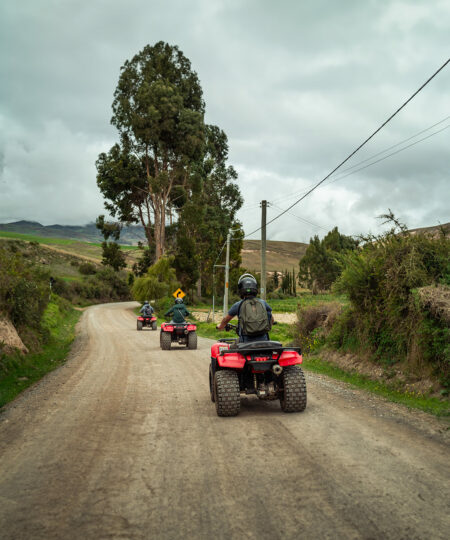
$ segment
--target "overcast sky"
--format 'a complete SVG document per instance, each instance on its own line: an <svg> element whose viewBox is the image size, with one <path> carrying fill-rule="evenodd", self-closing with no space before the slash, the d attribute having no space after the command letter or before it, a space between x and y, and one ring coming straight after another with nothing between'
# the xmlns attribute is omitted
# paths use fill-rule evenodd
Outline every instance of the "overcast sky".
<svg viewBox="0 0 450 540"><path fill-rule="evenodd" d="M161 40L178 45L191 62L201 81L206 105L206 121L223 129L229 138L230 162L237 170L245 207L238 213L247 234L260 226L260 200L269 200L268 220L274 217L329 172L349 154L450 57L450 2L446 0L310 0L193 0L189 2L164 0L1 0L0 9L0 223L24 219L50 224L85 224L105 210L96 183L95 161L99 153L108 150L119 138L110 123L112 101L121 65L146 45ZM321 187L268 228L268 239L306 241L314 234L322 235L336 224L346 235L380 231L378 216L390 209L411 228L450 222L450 129L442 129L450 125L450 64L410 104L342 169L352 166L439 123L431 129L393 149L388 154L430 135L435 135L376 164ZM352 171L372 162L367 160Z"/></svg>

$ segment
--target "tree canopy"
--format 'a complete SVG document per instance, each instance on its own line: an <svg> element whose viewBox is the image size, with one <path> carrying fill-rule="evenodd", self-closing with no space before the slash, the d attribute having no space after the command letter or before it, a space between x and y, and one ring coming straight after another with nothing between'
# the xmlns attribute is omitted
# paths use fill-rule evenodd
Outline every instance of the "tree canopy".
<svg viewBox="0 0 450 540"><path fill-rule="evenodd" d="M236 182L237 174L233 167L227 165L228 143L226 135L218 126L204 124L205 106L200 82L189 61L177 47L159 41L153 46L148 45L131 59L124 62L114 96L112 123L118 130L120 140L106 153L100 154L97 161L97 183L105 199L105 209L121 223L141 223L145 230L149 256L152 252L157 260L166 253L175 255L174 262L178 277L186 287L191 288L199 277L203 278L211 273L213 261L225 239L228 229L240 225L236 220L236 213L243 203Z"/></svg>
<svg viewBox="0 0 450 540"><path fill-rule="evenodd" d="M122 66L118 84L114 95L112 123L118 130L121 140L106 154L101 154L97 162L98 184L107 201L107 209L121 220L129 222L141 222L146 229L149 246L153 239L156 246L156 258L160 257L165 251L165 232L166 212L172 191L176 185L187 186L192 165L201 156L204 140L204 105L201 87L196 73L192 71L190 62L177 47L159 41L153 46L148 45ZM151 226L153 213L153 231Z"/></svg>
<svg viewBox="0 0 450 540"><path fill-rule="evenodd" d="M339 261L340 254L350 250L354 250L358 245L358 241L348 236L343 235L339 232L337 227L334 227L321 241L317 235L310 239L310 243L303 258L300 261L298 279L309 288L315 290L328 290L341 273L341 265Z"/></svg>

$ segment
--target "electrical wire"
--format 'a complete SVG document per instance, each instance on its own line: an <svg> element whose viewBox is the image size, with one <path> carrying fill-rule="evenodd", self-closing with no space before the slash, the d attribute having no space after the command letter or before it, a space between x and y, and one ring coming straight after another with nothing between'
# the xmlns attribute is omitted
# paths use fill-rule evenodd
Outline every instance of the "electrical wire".
<svg viewBox="0 0 450 540"><path fill-rule="evenodd" d="M307 220L306 219L296 215L289 211L288 213L295 218L301 222L305 223L314 227L315 228L321 229L325 231L328 231L328 229L320 225L315 224ZM280 211L283 211L283 209L275 204L272 205Z"/></svg>
<svg viewBox="0 0 450 540"><path fill-rule="evenodd" d="M329 178L352 157L392 120L421 90L435 78L440 71L450 62L450 57L433 74L389 117L368 137L352 152L327 175L313 187L310 190L273 219L266 223L266 226L278 219L303 200ZM244 237L245 238L262 229L260 227Z"/></svg>
<svg viewBox="0 0 450 540"><path fill-rule="evenodd" d="M340 175L357 167L407 142L443 123L449 119L450 115L426 128L403 140L382 150L363 160L350 167L349 167L338 173ZM315 184L311 184L302 190L290 194L290 195L278 198L271 201L273 203L281 202L285 200L290 199L294 196L299 196L306 192L308 188L313 186ZM409 145L403 148L406 149L412 145ZM439 133L441 131L438 131L433 134ZM424 138L417 142L425 140Z"/></svg>
<svg viewBox="0 0 450 540"><path fill-rule="evenodd" d="M450 128L450 124L435 132L396 151L366 165L360 168L350 172L347 174L343 174L335 178L324 184L324 186L328 186L328 185L367 168L399 153L442 132L449 128ZM344 173L344 171L341 172Z"/></svg>

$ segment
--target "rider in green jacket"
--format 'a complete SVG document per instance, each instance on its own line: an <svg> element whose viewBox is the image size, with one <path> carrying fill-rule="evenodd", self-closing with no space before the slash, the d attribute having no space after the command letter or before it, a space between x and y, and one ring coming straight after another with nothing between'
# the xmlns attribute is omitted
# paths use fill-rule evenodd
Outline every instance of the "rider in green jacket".
<svg viewBox="0 0 450 540"><path fill-rule="evenodd" d="M182 298L176 298L175 305L170 308L165 314L165 318L166 317L172 316L172 322L177 323L181 323L185 322L185 317L189 316L190 314L183 302Z"/></svg>

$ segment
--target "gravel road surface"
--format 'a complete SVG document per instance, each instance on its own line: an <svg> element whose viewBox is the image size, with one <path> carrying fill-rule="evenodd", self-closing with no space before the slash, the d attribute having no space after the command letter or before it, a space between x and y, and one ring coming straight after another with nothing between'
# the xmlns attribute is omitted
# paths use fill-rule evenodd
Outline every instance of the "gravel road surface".
<svg viewBox="0 0 450 540"><path fill-rule="evenodd" d="M200 338L197 352L176 347L164 352L159 349L159 331L136 331L136 318L131 310L135 303L95 306L86 310L79 325L80 332L71 359L0 412L0 538L5 539L265 539L447 539L449 535L449 435L442 423L426 414L411 412L327 378L307 373L308 403L305 413L282 414L278 402L263 402L252 396L243 398L240 416L232 418L218 418L208 393L209 340Z"/></svg>

